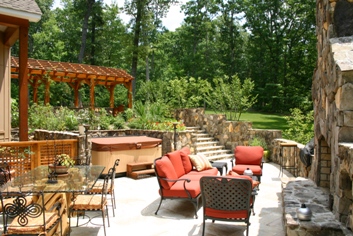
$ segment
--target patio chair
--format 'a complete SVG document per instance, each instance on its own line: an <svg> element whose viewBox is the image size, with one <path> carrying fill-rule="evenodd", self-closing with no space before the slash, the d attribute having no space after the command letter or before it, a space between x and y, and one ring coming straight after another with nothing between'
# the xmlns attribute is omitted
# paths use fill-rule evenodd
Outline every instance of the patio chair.
<svg viewBox="0 0 353 236"><path fill-rule="evenodd" d="M104 235L106 235L105 217L106 218L107 218L108 223L108 227L110 227L107 199L107 194L108 184L110 176L106 175L104 178L102 191L100 194L85 194L73 195L73 199L70 205L69 209L69 226L71 229L71 221L70 219L73 214L73 213L86 212L101 212L103 220ZM79 223L79 214L77 214L77 222L76 227L78 227ZM107 172L113 172L112 168Z"/></svg>
<svg viewBox="0 0 353 236"><path fill-rule="evenodd" d="M203 224L202 235L205 235L205 220L210 219L213 223L217 220L221 221L244 222L246 225L247 236L249 232L250 218L251 213L252 185L250 180L242 178L213 176L205 176L200 179L200 183L203 208Z"/></svg>
<svg viewBox="0 0 353 236"><path fill-rule="evenodd" d="M116 159L112 168L110 168L107 174L107 177L108 175L110 182L109 180L107 192L110 196L111 203L112 205L113 217L115 217L115 213L114 209L116 209L115 193L114 188L114 181L116 174L116 167L119 166L120 159ZM98 194L102 193L103 189L103 184L101 181L100 183L96 183L94 187L87 193L89 194Z"/></svg>
<svg viewBox="0 0 353 236"><path fill-rule="evenodd" d="M42 192L38 193L14 193L12 196L16 195L16 197L8 198L1 194L0 196L3 212L3 235L46 235L50 232L58 232L58 227L60 227L60 235L63 234L62 226L61 207L64 200L62 198L54 204L52 208L47 210L45 209L44 200L44 196ZM32 199L38 199L37 203Z"/></svg>
<svg viewBox="0 0 353 236"><path fill-rule="evenodd" d="M235 165L233 165L232 170L233 171L240 175L243 175L244 171L248 168L253 171L253 176L256 176L261 183L261 179L263 167L263 148L260 146L236 146L234 150L234 156L232 159L232 164L235 163Z"/></svg>

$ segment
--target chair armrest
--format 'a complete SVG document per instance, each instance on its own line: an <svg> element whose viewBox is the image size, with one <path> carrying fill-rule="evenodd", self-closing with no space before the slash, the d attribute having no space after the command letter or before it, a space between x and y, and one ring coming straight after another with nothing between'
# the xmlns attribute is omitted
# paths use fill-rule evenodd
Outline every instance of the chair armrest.
<svg viewBox="0 0 353 236"><path fill-rule="evenodd" d="M182 179L184 178L180 179L173 179L163 178L158 176L156 177L164 180L168 182L173 182L184 181L189 182L192 180L188 179Z"/></svg>

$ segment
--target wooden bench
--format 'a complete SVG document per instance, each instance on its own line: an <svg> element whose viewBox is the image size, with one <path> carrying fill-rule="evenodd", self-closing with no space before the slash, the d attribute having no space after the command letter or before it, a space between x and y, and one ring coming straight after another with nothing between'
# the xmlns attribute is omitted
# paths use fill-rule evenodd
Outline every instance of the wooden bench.
<svg viewBox="0 0 353 236"><path fill-rule="evenodd" d="M140 162L136 163L128 163L127 166L127 177L133 178L134 179L138 179L139 177L146 176L154 175L155 173L152 162Z"/></svg>

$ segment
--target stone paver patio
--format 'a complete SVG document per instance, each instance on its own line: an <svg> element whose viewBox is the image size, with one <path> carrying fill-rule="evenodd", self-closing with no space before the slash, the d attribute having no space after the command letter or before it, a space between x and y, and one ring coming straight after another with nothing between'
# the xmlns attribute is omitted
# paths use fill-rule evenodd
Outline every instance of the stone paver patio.
<svg viewBox="0 0 353 236"><path fill-rule="evenodd" d="M156 177L152 177L136 180L125 177L120 177L115 179L117 209L115 211L115 218L110 213L110 227L107 227L107 236L116 235L173 236L178 236L182 235L195 236L202 235L202 206L198 212L198 219L193 219L193 205L187 201L177 200L164 200L157 216L154 213L159 203L158 186ZM285 235L283 224L283 217L281 191L281 180L279 177L279 166L272 163L264 163L264 167L262 181L258 195L255 204L255 216L251 216L250 221L249 235L253 236L257 235L264 236L281 236ZM245 224L241 223L233 223L217 221L213 223L210 221L206 221L206 231L205 235L212 236L219 236L223 235L234 236L239 236L246 235ZM71 235L76 236L100 236L104 235L103 228L96 225L88 224L88 225L76 228L73 228ZM101 224L102 221L100 217L96 217L91 221L96 224ZM283 178L293 177L285 171ZM76 219L73 217L73 224L76 224ZM85 219L80 219L80 223L83 223Z"/></svg>

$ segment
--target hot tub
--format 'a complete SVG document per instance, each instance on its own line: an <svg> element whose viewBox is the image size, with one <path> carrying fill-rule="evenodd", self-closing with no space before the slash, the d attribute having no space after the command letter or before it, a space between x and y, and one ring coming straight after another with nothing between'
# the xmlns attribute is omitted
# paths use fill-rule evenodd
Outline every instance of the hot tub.
<svg viewBox="0 0 353 236"><path fill-rule="evenodd" d="M119 165L116 169L116 173L122 173L126 172L127 165L128 163L149 162L153 162L157 158L161 156L162 146L161 148L162 141L161 139L153 138L145 136L126 136L122 137L100 138L95 138L91 140L92 144L92 148L91 152L92 156L92 165L101 165L106 166L102 174L107 174L108 170L113 166L116 159L120 159Z"/></svg>

